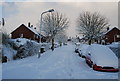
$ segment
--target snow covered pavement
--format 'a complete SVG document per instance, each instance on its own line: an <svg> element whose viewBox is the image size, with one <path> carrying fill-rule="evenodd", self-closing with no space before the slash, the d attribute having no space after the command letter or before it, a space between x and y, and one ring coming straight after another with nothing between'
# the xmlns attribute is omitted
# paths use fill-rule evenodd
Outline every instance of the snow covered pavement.
<svg viewBox="0 0 120 81"><path fill-rule="evenodd" d="M75 53L74 52L75 46L73 45L66 45L68 46L63 46L55 49L55 51L52 51L50 50L46 52L38 59L36 55L34 56L19 60L13 61L8 62L3 64L3 76L2 74L3 79L117 79L118 77L118 73L101 72L95 71L90 68L89 67L85 62L85 60L81 58Z"/></svg>

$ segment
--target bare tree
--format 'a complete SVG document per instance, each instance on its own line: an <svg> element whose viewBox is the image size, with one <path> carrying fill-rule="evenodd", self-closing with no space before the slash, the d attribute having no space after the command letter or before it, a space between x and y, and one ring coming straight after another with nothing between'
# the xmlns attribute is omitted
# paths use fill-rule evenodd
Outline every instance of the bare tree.
<svg viewBox="0 0 120 81"><path fill-rule="evenodd" d="M69 21L67 17L61 13L57 12L52 12L50 13L49 13L43 16L43 21L42 28L43 26L42 30L45 35L49 37L49 40L52 40L52 48L54 51L54 39L57 34L61 32L66 28L68 27L68 25Z"/></svg>
<svg viewBox="0 0 120 81"><path fill-rule="evenodd" d="M55 36L55 41L57 41L60 45L61 47L63 42L64 45L66 43L68 38L65 32L66 31L63 31L59 33Z"/></svg>
<svg viewBox="0 0 120 81"><path fill-rule="evenodd" d="M105 18L105 17L100 15L99 13L95 12L96 13L91 13L86 11L86 12L81 13L78 18L77 21L77 25L79 33L84 35L88 40L89 44L91 44L93 40L95 40L100 34L103 30L105 28L109 27L110 26L108 22L107 18Z"/></svg>

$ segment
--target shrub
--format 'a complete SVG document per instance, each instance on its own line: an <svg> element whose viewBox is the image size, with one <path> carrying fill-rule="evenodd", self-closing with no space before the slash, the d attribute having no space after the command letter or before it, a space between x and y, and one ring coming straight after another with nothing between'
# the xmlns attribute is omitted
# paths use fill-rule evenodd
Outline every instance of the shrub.
<svg viewBox="0 0 120 81"><path fill-rule="evenodd" d="M13 60L16 60L17 58L17 56L15 54L13 57Z"/></svg>
<svg viewBox="0 0 120 81"><path fill-rule="evenodd" d="M32 55L38 54L38 52L39 48L38 50L39 47L32 42L31 41L27 41L26 44L20 46L17 50L16 56L13 57L14 60L24 58L30 56L34 56Z"/></svg>
<svg viewBox="0 0 120 81"><path fill-rule="evenodd" d="M8 62L6 61L8 60L7 56L2 56L2 63Z"/></svg>
<svg viewBox="0 0 120 81"><path fill-rule="evenodd" d="M2 32L2 43L6 45L7 44L9 43L9 35L8 34L4 32L3 34Z"/></svg>
<svg viewBox="0 0 120 81"><path fill-rule="evenodd" d="M14 41L9 41L10 46L15 50L18 50L19 48L16 43L12 42Z"/></svg>

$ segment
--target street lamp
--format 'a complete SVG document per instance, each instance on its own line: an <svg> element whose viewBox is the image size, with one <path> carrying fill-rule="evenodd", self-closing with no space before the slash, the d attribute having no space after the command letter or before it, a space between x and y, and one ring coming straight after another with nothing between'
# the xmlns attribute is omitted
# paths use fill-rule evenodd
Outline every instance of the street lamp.
<svg viewBox="0 0 120 81"><path fill-rule="evenodd" d="M42 43L41 39L42 37L41 31L42 25L42 15L48 12L53 12L54 10L55 9L51 9L47 11L41 13L40 24L40 43ZM38 59L40 57L40 53L42 53L42 48L39 49ZM42 46L42 45L41 44L41 46Z"/></svg>
<svg viewBox="0 0 120 81"><path fill-rule="evenodd" d="M42 15L48 12L53 12L54 10L55 9L51 9L47 11L41 13L40 25L40 44L41 42L41 38L42 38L41 34L42 22Z"/></svg>

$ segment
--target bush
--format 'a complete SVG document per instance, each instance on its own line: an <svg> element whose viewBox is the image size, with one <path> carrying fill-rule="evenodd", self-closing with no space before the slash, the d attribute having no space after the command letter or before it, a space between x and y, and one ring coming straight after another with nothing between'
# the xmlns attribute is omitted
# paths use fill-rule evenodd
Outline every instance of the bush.
<svg viewBox="0 0 120 81"><path fill-rule="evenodd" d="M13 57L14 60L19 59L26 58L24 57L32 56L39 53L39 46L34 43L30 41L27 41L26 44L22 45L19 47L18 47L16 55L14 56Z"/></svg>
<svg viewBox="0 0 120 81"><path fill-rule="evenodd" d="M8 34L4 32L3 34L2 32L2 43L6 45L7 44L9 43L9 35Z"/></svg>
<svg viewBox="0 0 120 81"><path fill-rule="evenodd" d="M25 49L24 45L21 45L17 51L16 58L22 58L26 57Z"/></svg>
<svg viewBox="0 0 120 81"><path fill-rule="evenodd" d="M7 58L8 60L7 56L2 56L2 63L3 63L7 62Z"/></svg>
<svg viewBox="0 0 120 81"><path fill-rule="evenodd" d="M17 56L15 54L13 57L13 60L16 60L17 58Z"/></svg>
<svg viewBox="0 0 120 81"><path fill-rule="evenodd" d="M9 45L15 50L18 50L19 48L16 43L12 42L14 41L9 41Z"/></svg>

